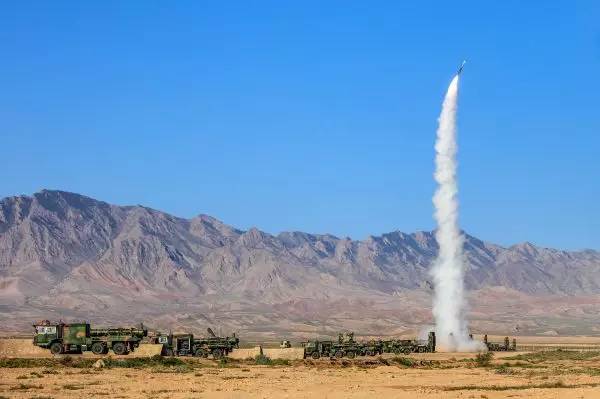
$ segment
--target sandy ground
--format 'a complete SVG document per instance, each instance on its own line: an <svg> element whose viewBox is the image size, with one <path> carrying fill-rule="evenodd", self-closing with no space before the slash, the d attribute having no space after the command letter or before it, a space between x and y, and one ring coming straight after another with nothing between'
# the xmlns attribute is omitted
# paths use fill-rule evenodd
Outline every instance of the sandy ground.
<svg viewBox="0 0 600 399"><path fill-rule="evenodd" d="M600 354L591 352L588 357L561 359L549 358L541 360L532 358L525 352L497 352L490 365L482 366L472 360L475 355L471 353L439 353L410 355L413 365L406 365L394 362L392 355L384 355L385 362L376 358L358 358L353 361L297 360L283 366L259 366L246 361L236 361L223 365L211 360L182 359L191 367L165 366L118 368L79 368L61 364L42 367L0 367L0 398L80 398L84 397L129 398L331 398L475 398L479 399L506 398L572 399L587 398L600 398ZM0 362L8 359L6 352L14 351L12 358L53 358L48 352L27 351L31 342L0 341ZM143 346L136 356L153 354L155 348ZM562 344L595 344L594 340L570 342L563 339ZM80 355L72 357L85 359L94 356ZM506 360L520 354L523 358ZM290 356L295 357L291 349Z"/></svg>
<svg viewBox="0 0 600 399"><path fill-rule="evenodd" d="M234 368L200 368L186 373L157 371L145 369L84 369L62 368L49 371L57 374L46 374L48 369L38 368L1 369L0 396L12 398L30 398L35 397L56 398L95 397L124 398L360 398L384 397L389 398L515 398L600 398L600 376L563 375L559 378L530 375L500 375L490 369L479 368L425 369L402 368L398 366L332 368L302 365L278 367L256 366L242 366ZM559 388L535 388L546 384L552 384L559 381L566 386ZM503 388L497 391L494 386Z"/></svg>

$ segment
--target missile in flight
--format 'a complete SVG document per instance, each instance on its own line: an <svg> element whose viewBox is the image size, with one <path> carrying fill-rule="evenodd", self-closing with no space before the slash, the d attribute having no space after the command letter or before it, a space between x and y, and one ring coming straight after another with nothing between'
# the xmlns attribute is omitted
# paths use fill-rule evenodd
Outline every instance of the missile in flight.
<svg viewBox="0 0 600 399"><path fill-rule="evenodd" d="M460 75L462 73L465 63L466 65L466 60L463 60L463 61L459 67L457 71L457 75Z"/></svg>

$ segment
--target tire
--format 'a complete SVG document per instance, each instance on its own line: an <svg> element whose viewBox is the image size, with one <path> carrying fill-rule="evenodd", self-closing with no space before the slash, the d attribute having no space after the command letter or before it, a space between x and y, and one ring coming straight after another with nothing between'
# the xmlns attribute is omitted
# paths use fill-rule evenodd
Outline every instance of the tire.
<svg viewBox="0 0 600 399"><path fill-rule="evenodd" d="M63 350L63 345L59 342L55 342L50 345L50 351L53 355L57 355L63 353L64 349Z"/></svg>
<svg viewBox="0 0 600 399"><path fill-rule="evenodd" d="M117 342L113 344L112 348L113 352L117 355L124 355L128 353L127 346L122 342Z"/></svg>
<svg viewBox="0 0 600 399"><path fill-rule="evenodd" d="M313 352L311 355L312 359L315 359L316 360L320 358L320 356L319 352Z"/></svg>
<svg viewBox="0 0 600 399"><path fill-rule="evenodd" d="M202 348L198 348L194 350L193 356L196 357L206 357L207 354L205 352Z"/></svg>
<svg viewBox="0 0 600 399"><path fill-rule="evenodd" d="M91 347L91 351L96 355L101 355L105 353L105 347L103 343L99 342L94 342Z"/></svg>
<svg viewBox="0 0 600 399"><path fill-rule="evenodd" d="M351 359L355 358L356 355L355 352L347 352L347 357Z"/></svg>
<svg viewBox="0 0 600 399"><path fill-rule="evenodd" d="M409 348L405 348L403 351L403 352L405 355L409 355L411 353L411 349Z"/></svg>
<svg viewBox="0 0 600 399"><path fill-rule="evenodd" d="M418 350L419 353L423 353L425 352L425 348L423 347L419 347Z"/></svg>
<svg viewBox="0 0 600 399"><path fill-rule="evenodd" d="M366 354L366 356L374 356L375 354L375 353L371 351L367 351Z"/></svg>
<svg viewBox="0 0 600 399"><path fill-rule="evenodd" d="M223 356L223 354L221 350L219 349L214 349L212 352L213 358L216 360L221 359Z"/></svg>
<svg viewBox="0 0 600 399"><path fill-rule="evenodd" d="M342 358L344 355L342 351L336 351L334 355L337 358Z"/></svg>

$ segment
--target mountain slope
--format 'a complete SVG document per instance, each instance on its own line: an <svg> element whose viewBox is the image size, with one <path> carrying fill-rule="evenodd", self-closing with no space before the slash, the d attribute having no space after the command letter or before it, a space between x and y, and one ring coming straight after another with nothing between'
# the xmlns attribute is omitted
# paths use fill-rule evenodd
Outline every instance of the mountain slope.
<svg viewBox="0 0 600 399"><path fill-rule="evenodd" d="M44 190L34 195L4 198L0 204L0 319L17 329L28 324L28 317L47 317L48 312L65 317L93 318L108 321L130 321L132 317L151 319L159 326L171 324L193 328L210 323L243 330L256 335L268 335L270 331L331 331L336 328L362 328L365 332L378 331L393 333L429 322L431 285L427 271L437 254L437 244L431 232L408 233L394 232L361 240L287 231L276 236L254 229L241 231L204 214L189 220L140 206L117 206L72 193ZM570 252L537 247L526 242L506 248L466 235L466 286L475 296L506 294L496 301L500 305L518 297L529 304L544 298L566 297L575 304L568 311L592 308L582 319L596 315L594 298L600 291L600 253L595 251ZM545 325L535 316L529 330L556 329L565 317L559 317L557 323ZM528 316L515 313L504 317L509 325L515 320ZM593 328L584 323L568 324L566 328ZM537 305L528 310L535 315L543 306Z"/></svg>

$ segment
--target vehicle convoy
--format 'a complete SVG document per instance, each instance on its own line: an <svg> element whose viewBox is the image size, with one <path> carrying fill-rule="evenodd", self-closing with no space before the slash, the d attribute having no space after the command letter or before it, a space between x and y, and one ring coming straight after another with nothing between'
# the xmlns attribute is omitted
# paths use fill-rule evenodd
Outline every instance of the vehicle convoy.
<svg viewBox="0 0 600 399"><path fill-rule="evenodd" d="M192 334L177 334L159 335L152 341L155 343L163 344L162 354L168 356L187 356L206 357L211 356L216 360L228 355L234 348L239 348L239 339L234 333L232 337L219 337L215 335L212 329L208 328L207 330L209 337L196 337Z"/></svg>
<svg viewBox="0 0 600 399"><path fill-rule="evenodd" d="M46 320L34 324L35 332L33 340L33 344L40 347L49 349L52 354L73 353L81 353L87 351L91 351L96 355L107 354L110 349L117 355L125 355L139 346L140 342L147 334L147 330L142 327L140 328L101 328L93 329L88 322L64 324L63 322L55 323Z"/></svg>
<svg viewBox="0 0 600 399"><path fill-rule="evenodd" d="M427 340L421 340L399 339L383 341L383 352L387 353L402 354L418 353L435 352L436 342L435 332L429 332Z"/></svg>
<svg viewBox="0 0 600 399"><path fill-rule="evenodd" d="M516 340L517 339L513 338L511 347L509 337L505 337L503 343L496 343L490 342L489 343L487 334L485 334L484 337L484 341L483 341L489 351L515 351L517 350L516 345Z"/></svg>
<svg viewBox="0 0 600 399"><path fill-rule="evenodd" d="M318 359L321 357L340 358L344 357L353 358L356 356L374 356L383 353L384 348L383 341L379 340L363 341L355 341L353 332L339 333L337 342L328 340L310 340L302 343L304 350L304 358L309 358Z"/></svg>

